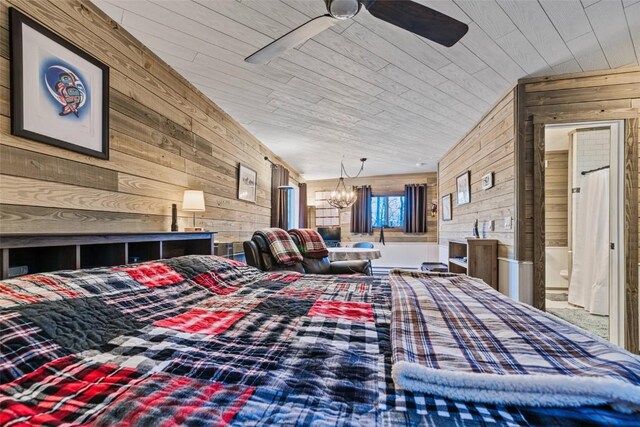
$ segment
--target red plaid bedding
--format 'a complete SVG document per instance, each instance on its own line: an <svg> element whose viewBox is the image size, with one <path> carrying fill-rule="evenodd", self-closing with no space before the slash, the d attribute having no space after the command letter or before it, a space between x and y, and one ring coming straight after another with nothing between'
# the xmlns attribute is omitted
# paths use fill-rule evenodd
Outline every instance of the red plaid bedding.
<svg viewBox="0 0 640 427"><path fill-rule="evenodd" d="M277 228L269 228L256 231L253 233L264 237L268 243L272 255L280 265L292 265L303 260L303 258L288 233L284 230Z"/></svg>
<svg viewBox="0 0 640 427"><path fill-rule="evenodd" d="M634 419L603 408L571 409L556 414L532 409L468 403L396 389L391 377L391 291L385 278L300 275L296 273L264 273L243 264L211 256L190 256L121 267L36 274L0 283L0 426L69 425L98 426L213 426L355 426L568 425L583 426L587 416L591 425L632 425Z"/></svg>
<svg viewBox="0 0 640 427"><path fill-rule="evenodd" d="M303 255L312 258L323 258L328 256L329 252L322 237L316 230L310 229L293 229L288 232L294 234L298 237Z"/></svg>

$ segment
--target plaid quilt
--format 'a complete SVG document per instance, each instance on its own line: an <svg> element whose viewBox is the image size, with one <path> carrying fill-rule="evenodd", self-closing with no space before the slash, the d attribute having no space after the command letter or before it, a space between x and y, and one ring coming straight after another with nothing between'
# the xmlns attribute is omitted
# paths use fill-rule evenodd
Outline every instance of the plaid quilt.
<svg viewBox="0 0 640 427"><path fill-rule="evenodd" d="M391 316L391 290L386 278L343 276L317 276L286 272L265 273L243 264L213 256L190 256L118 267L36 274L0 282L0 426L177 426L457 426L586 425L637 425L637 418L602 407L563 409L542 409L465 402L397 389L392 379Z"/></svg>
<svg viewBox="0 0 640 427"><path fill-rule="evenodd" d="M310 229L293 229L288 232L294 234L298 237L301 245L301 251L303 255L312 258L323 258L328 256L329 252L321 235L316 230Z"/></svg>
<svg viewBox="0 0 640 427"><path fill-rule="evenodd" d="M573 406L608 403L621 411L640 412L640 358L587 332L529 306L509 299L481 281L462 275L420 273L396 270L391 272L392 308L393 377L397 384L408 390L432 393L456 399L540 406Z"/></svg>
<svg viewBox="0 0 640 427"><path fill-rule="evenodd" d="M253 233L264 237L268 243L272 255L280 265L292 265L303 260L303 258L290 236L285 230L278 228L267 228L259 230Z"/></svg>

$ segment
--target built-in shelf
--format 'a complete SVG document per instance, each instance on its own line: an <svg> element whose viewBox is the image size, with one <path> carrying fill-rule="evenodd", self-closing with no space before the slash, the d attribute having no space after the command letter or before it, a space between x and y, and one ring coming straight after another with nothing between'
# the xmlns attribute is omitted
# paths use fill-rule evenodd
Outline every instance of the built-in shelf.
<svg viewBox="0 0 640 427"><path fill-rule="evenodd" d="M468 265L469 264L465 261L461 259L454 258L450 258L449 261L449 263L454 264L465 269L467 269Z"/></svg>
<svg viewBox="0 0 640 427"><path fill-rule="evenodd" d="M449 241L449 272L462 274L466 274L472 277L480 278L495 289L498 289L497 245L498 241L494 239L486 239L468 238L463 241Z"/></svg>
<svg viewBox="0 0 640 427"><path fill-rule="evenodd" d="M64 234L0 234L0 277L4 279L27 273L36 273L60 270L121 265L131 262L141 262L164 258L196 254L209 255L214 253L214 232L167 232L161 233ZM23 267L22 271L9 274L16 267Z"/></svg>

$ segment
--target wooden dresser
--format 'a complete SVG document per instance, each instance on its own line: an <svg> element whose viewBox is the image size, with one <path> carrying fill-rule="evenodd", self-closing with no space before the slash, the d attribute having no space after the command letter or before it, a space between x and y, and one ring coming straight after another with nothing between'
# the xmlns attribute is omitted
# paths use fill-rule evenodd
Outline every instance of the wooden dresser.
<svg viewBox="0 0 640 427"><path fill-rule="evenodd" d="M75 269L118 265L134 262L140 262L192 254L209 255L214 253L214 232L160 232L158 233L121 233L99 234L95 233L73 234L0 234L0 278L4 279L18 275L67 269ZM25 271L19 271L21 266Z"/></svg>
<svg viewBox="0 0 640 427"><path fill-rule="evenodd" d="M479 278L497 290L498 288L498 267L497 263L498 247L498 240L492 239L467 238L465 241L449 241L449 272L466 274L472 277Z"/></svg>

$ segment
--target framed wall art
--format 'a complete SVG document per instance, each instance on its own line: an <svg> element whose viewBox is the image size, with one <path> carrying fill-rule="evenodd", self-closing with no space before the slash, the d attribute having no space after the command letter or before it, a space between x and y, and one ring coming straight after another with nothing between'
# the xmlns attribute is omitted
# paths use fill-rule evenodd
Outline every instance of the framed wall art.
<svg viewBox="0 0 640 427"><path fill-rule="evenodd" d="M109 120L109 67L14 8L10 8L11 62L11 98L12 134L108 160Z"/></svg>
<svg viewBox="0 0 640 427"><path fill-rule="evenodd" d="M461 175L457 177L456 182L457 205L462 205L470 203L470 173L471 172L467 171Z"/></svg>
<svg viewBox="0 0 640 427"><path fill-rule="evenodd" d="M481 183L482 185L482 189L485 190L492 188L494 184L493 173L494 172L490 172L483 176L482 179Z"/></svg>
<svg viewBox="0 0 640 427"><path fill-rule="evenodd" d="M238 199L255 203L256 201L256 192L257 174L255 170L249 168L243 164L239 164L238 191Z"/></svg>
<svg viewBox="0 0 640 427"><path fill-rule="evenodd" d="M451 193L449 193L443 196L442 197L442 201L441 205L442 219L444 221L451 221L452 219L452 198Z"/></svg>

